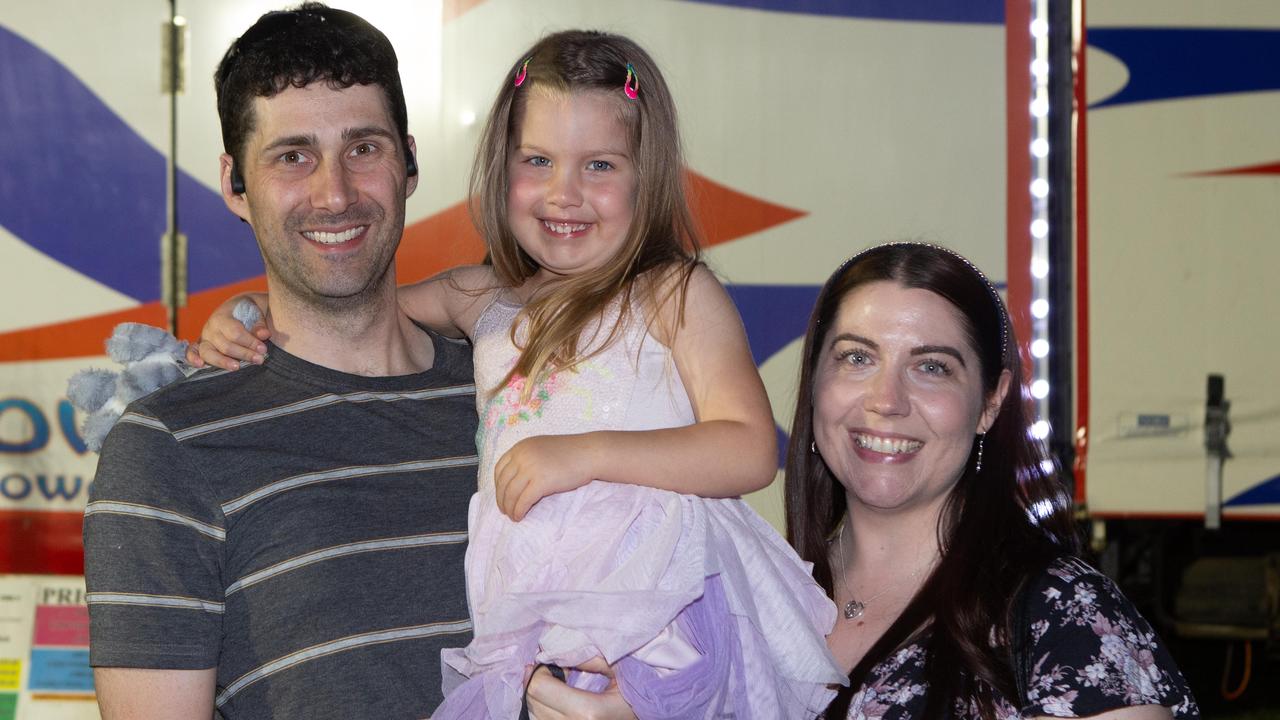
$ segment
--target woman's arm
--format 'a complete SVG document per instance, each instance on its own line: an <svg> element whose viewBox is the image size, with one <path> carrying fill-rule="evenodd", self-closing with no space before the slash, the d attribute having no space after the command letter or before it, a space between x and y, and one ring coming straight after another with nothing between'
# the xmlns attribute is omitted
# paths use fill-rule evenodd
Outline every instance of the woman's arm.
<svg viewBox="0 0 1280 720"><path fill-rule="evenodd" d="M1013 631L1026 645L1026 657L1035 659L1024 682L1028 689L1022 710L1028 716L1065 716L1130 720L1200 716L1196 703L1167 646L1113 581L1076 558L1066 557L1054 561L1038 578L1031 578L1023 627Z"/></svg>
<svg viewBox="0 0 1280 720"><path fill-rule="evenodd" d="M573 435L531 437L519 442L500 459L495 469L495 481L500 509L514 519L520 519L539 498L579 487L594 479L641 485L710 497L731 497L768 486L776 472L776 435L767 395L750 355L745 332L731 299L709 270L699 266L690 279L682 314L675 292L661 293L669 299L658 309L655 324L661 334L669 336L673 358L695 414L696 423L683 427L644 431L604 431Z"/></svg>

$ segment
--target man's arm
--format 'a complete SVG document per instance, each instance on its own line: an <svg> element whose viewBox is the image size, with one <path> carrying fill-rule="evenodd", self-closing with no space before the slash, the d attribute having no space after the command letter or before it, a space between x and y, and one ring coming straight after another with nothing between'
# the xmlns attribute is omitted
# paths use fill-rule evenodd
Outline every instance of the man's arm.
<svg viewBox="0 0 1280 720"><path fill-rule="evenodd" d="M160 670L129 668L95 668L94 677L98 704L103 720L130 720L136 718L146 718L150 720L188 720L213 717L216 669L192 670Z"/></svg>
<svg viewBox="0 0 1280 720"><path fill-rule="evenodd" d="M111 720L126 718L212 718L223 617L221 556L226 523L206 482L156 413L136 402L105 439L85 513L84 532L86 597L90 618L90 664L95 667L95 684L102 716Z"/></svg>

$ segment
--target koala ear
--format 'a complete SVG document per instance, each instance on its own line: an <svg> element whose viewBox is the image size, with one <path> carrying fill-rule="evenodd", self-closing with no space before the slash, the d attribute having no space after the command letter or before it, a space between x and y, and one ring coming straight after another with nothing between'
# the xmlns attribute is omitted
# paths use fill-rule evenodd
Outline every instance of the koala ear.
<svg viewBox="0 0 1280 720"><path fill-rule="evenodd" d="M108 356L125 367L120 373L99 369L81 370L68 381L67 397L74 406L90 415L84 421L81 437L89 449L98 453L107 435L129 403L195 371L183 363L187 343L174 337L164 329L137 323L123 323L116 326L106 345Z"/></svg>
<svg viewBox="0 0 1280 720"><path fill-rule="evenodd" d="M103 407L115 392L118 378L118 374L112 371L98 368L92 368L79 371L69 379L67 389L67 396L70 402L77 408L87 413L92 413Z"/></svg>
<svg viewBox="0 0 1280 720"><path fill-rule="evenodd" d="M112 335L107 341L107 349L109 357L123 364L139 361L158 352L179 356L185 349L185 345L164 329L140 323L122 323L116 326Z"/></svg>
<svg viewBox="0 0 1280 720"><path fill-rule="evenodd" d="M185 377L182 367L177 362L162 360L136 363L129 366L122 375L117 396L125 405L162 387Z"/></svg>

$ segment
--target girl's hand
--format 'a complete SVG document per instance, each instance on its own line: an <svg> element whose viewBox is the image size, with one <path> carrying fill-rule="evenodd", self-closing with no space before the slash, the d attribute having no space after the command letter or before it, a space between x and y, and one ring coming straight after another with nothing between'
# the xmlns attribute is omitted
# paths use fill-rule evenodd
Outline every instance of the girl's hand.
<svg viewBox="0 0 1280 720"><path fill-rule="evenodd" d="M594 477L590 469L592 449L588 434L573 435L551 435L526 438L515 444L497 462L494 475L496 497L499 509L513 520L520 521L535 503L546 496L575 489L589 483Z"/></svg>
<svg viewBox="0 0 1280 720"><path fill-rule="evenodd" d="M636 716L622 696L616 685L612 683L603 693L593 693L572 688L556 678L543 666L533 673L526 692L527 704L532 718L536 720L565 720L571 718L590 720L635 720ZM590 669L584 665L582 669ZM599 671L596 667L591 670Z"/></svg>
<svg viewBox="0 0 1280 720"><path fill-rule="evenodd" d="M233 297L218 307L210 317L202 329L200 340L187 348L187 363L195 367L202 367L206 364L229 370L238 370L241 360L261 365L267 349L264 343L271 335L264 321L260 321L251 331L245 329L241 322L231 314L240 297Z"/></svg>

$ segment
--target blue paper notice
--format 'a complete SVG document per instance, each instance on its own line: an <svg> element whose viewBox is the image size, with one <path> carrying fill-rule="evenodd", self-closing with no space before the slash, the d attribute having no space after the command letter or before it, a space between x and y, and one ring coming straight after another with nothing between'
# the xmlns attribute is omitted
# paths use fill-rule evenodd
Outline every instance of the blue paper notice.
<svg viewBox="0 0 1280 720"><path fill-rule="evenodd" d="M92 669L89 664L89 653L87 649L38 649L32 649L28 689L32 692L81 692L90 693L94 690Z"/></svg>

